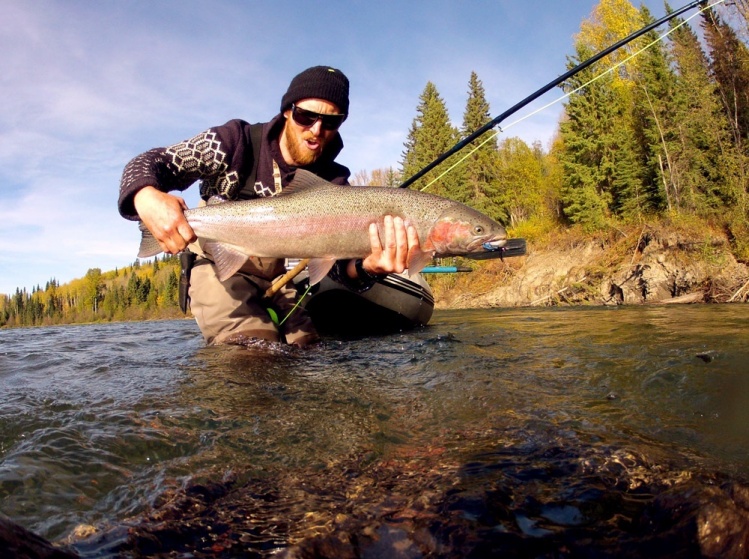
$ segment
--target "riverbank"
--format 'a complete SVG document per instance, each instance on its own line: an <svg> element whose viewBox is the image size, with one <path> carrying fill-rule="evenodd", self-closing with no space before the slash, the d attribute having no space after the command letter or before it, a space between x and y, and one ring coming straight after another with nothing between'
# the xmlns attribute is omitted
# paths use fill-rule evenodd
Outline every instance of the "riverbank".
<svg viewBox="0 0 749 559"><path fill-rule="evenodd" d="M731 244L726 234L718 230L707 230L703 228L669 227L659 224L650 224L639 228L616 229L607 236L585 237L572 230L557 231L546 239L537 241L529 240L527 255L502 261L470 262L472 273L436 278L432 283L437 308L470 308L575 305L596 305L746 302L749 298L749 266L737 260L731 249Z"/></svg>

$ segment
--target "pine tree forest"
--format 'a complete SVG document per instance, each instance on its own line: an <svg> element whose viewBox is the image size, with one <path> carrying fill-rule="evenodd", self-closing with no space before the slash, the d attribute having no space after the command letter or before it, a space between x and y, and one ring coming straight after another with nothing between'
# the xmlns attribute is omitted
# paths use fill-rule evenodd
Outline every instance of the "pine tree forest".
<svg viewBox="0 0 749 559"><path fill-rule="evenodd" d="M29 293L20 289L10 296L0 296L0 326L32 326L107 321L140 320L154 318L171 318L183 316L178 304L179 276L180 272L179 258L175 256L156 257L151 263L141 263L137 259L132 266L104 273L98 268L90 269L84 277L62 285L54 279L49 280L43 289L39 285Z"/></svg>
<svg viewBox="0 0 749 559"><path fill-rule="evenodd" d="M488 133L475 142L484 144L445 175L450 159L414 185L473 206L502 222L518 237L532 238L552 227L577 228L589 234L627 224L675 218L702 220L727 231L738 260L749 260L747 181L749 118L749 53L747 49L749 2L709 8L690 23L675 17L668 28L654 30L577 74L561 86L567 96L557 136L545 152L540 145L529 146L521 139ZM428 83L422 94L401 161L404 179L451 146L451 139L464 137L492 119L480 79L471 73L462 128L453 127L434 83ZM568 70L655 20L645 6L637 10L629 0L601 0L575 37L574 53L568 57ZM668 30L668 37L658 40Z"/></svg>
<svg viewBox="0 0 749 559"><path fill-rule="evenodd" d="M727 232L737 259L749 261L749 1L740 0L708 9L688 23L679 18L637 40L569 79L562 87L567 96L557 135L548 147L488 132L411 186L470 205L503 223L514 236L532 240L555 228L576 228L586 235L629 224L678 219L704 222ZM45 287L0 297L0 326L13 326L180 316L177 300L179 262L174 256L112 272L91 269L83 278L61 286L52 278ZM480 77L473 71L468 78L467 99L460 127L453 124L435 83L428 82L418 100L415 117L408 131L399 167L356 173L352 183L396 186L493 118ZM589 18L582 22L567 62L570 68L655 20L645 7L636 8L629 0L600 0ZM671 31L664 40L656 40L664 31Z"/></svg>

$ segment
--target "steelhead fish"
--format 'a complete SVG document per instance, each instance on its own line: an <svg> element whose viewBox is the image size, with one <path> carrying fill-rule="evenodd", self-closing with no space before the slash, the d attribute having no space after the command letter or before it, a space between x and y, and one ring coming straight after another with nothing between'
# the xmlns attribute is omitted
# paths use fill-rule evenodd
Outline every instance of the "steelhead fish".
<svg viewBox="0 0 749 559"><path fill-rule="evenodd" d="M281 258L309 258L309 276L311 286L323 279L337 259L365 258L371 251L368 228L371 223L377 223L382 236L384 215L400 216L407 226L412 224L418 232L421 250L411 256L408 262L409 275L413 275L426 266L433 258L484 252L502 247L506 242L506 231L501 225L477 211L457 202L434 195L412 190L386 187L339 186L328 182L307 171L297 169L294 179L279 196L215 203L184 211L185 216L198 238L204 241L206 250L212 254L221 282L232 275L245 263L249 256ZM161 252L159 244L147 229L141 227L143 235L138 256L142 258L153 256Z"/></svg>

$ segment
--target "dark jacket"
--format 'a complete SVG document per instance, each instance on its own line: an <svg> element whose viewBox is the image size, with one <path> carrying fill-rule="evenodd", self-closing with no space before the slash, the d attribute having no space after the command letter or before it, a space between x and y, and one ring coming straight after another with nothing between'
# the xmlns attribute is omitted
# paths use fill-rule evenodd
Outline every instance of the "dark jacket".
<svg viewBox="0 0 749 559"><path fill-rule="evenodd" d="M263 124L262 140L258 163L256 183L252 185L245 184L252 169L253 156L250 132L250 125L243 120L233 119L223 125L211 128L190 139L165 148L155 148L136 157L126 165L121 179L118 206L121 216L134 221L138 219L133 204L133 197L141 188L151 185L165 192L177 190L181 192L200 179L200 196L206 200L215 194L230 199L244 199L275 194L272 159L278 163L284 188L292 180L295 167L287 165L281 154L278 139L285 121L280 113L271 121ZM350 170L334 161L344 145L338 134L320 158L306 169L331 182L342 185L347 184Z"/></svg>

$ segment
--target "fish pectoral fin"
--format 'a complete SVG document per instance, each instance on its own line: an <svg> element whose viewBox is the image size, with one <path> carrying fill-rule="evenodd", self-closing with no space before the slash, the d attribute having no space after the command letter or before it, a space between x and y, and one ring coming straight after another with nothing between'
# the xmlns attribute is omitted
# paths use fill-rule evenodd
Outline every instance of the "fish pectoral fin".
<svg viewBox="0 0 749 559"><path fill-rule="evenodd" d="M434 252L426 252L419 250L421 251L416 251L409 257L408 266L408 275L411 276L419 272L425 267L430 264L434 257Z"/></svg>
<svg viewBox="0 0 749 559"><path fill-rule="evenodd" d="M141 221L139 225L142 236L138 254L138 258L146 258L157 255L162 252L162 250L158 242L151 232L150 232Z"/></svg>
<svg viewBox="0 0 749 559"><path fill-rule="evenodd" d="M244 264L247 260L248 256L232 247L221 243L216 243L208 242L205 246L206 251L211 255L216 266L219 280L224 281L236 273Z"/></svg>
<svg viewBox="0 0 749 559"><path fill-rule="evenodd" d="M310 260L308 264L309 282L310 286L317 284L326 276L337 260L334 258L316 258Z"/></svg>

